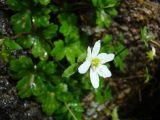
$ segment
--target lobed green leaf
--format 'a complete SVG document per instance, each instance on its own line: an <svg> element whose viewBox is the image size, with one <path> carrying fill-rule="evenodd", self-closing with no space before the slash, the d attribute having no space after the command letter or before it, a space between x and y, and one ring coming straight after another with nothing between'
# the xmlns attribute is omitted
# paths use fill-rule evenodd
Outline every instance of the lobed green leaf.
<svg viewBox="0 0 160 120"><path fill-rule="evenodd" d="M77 71L77 64L75 64L77 63L73 64L70 66L63 72L62 77L64 77L68 78L72 75Z"/></svg>
<svg viewBox="0 0 160 120"><path fill-rule="evenodd" d="M51 56L57 60L57 61L62 60L65 56L65 51L64 42L61 40L56 41L54 43L55 47L53 48L51 52Z"/></svg>
<svg viewBox="0 0 160 120"><path fill-rule="evenodd" d="M11 17L11 22L13 26L13 29L15 33L28 32L32 31L31 30L31 26L32 28L31 23L31 16L30 11L22 11L18 13L17 13Z"/></svg>

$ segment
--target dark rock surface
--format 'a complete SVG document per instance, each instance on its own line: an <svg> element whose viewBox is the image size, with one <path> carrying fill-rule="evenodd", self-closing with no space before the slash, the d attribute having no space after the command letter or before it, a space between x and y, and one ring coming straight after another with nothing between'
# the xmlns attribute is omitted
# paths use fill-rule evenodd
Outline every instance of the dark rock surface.
<svg viewBox="0 0 160 120"><path fill-rule="evenodd" d="M12 34L12 31L10 25L9 18L8 13L9 15L10 11L6 4L5 0L0 0L0 34L7 36Z"/></svg>
<svg viewBox="0 0 160 120"><path fill-rule="evenodd" d="M15 87L16 85L16 81L13 80L7 75L6 66L4 66L4 64L0 58L0 120L53 120L53 118L51 116L50 118L45 116L41 111L40 105L35 102L32 100L23 100L18 97L17 91Z"/></svg>

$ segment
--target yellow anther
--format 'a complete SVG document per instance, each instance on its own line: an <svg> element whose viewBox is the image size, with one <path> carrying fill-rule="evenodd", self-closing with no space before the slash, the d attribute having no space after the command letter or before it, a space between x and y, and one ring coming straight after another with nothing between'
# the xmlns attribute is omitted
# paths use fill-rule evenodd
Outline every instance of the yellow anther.
<svg viewBox="0 0 160 120"><path fill-rule="evenodd" d="M95 58L91 60L93 61L91 62L93 67L97 67L100 63L100 59L99 58Z"/></svg>

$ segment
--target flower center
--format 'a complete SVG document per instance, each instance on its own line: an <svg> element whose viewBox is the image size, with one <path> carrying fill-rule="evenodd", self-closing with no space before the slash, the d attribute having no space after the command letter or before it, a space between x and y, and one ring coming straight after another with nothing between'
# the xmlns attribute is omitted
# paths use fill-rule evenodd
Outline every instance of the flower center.
<svg viewBox="0 0 160 120"><path fill-rule="evenodd" d="M95 58L93 59L92 59L91 63L93 67L95 67L99 66L100 62L100 59L99 58Z"/></svg>

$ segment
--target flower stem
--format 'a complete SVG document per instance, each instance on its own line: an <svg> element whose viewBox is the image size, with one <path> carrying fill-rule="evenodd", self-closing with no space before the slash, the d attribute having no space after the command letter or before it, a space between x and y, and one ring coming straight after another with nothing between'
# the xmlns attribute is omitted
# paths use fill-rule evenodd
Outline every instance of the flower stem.
<svg viewBox="0 0 160 120"><path fill-rule="evenodd" d="M64 103L69 112L74 119L74 120L78 120L70 108L66 102Z"/></svg>
<svg viewBox="0 0 160 120"><path fill-rule="evenodd" d="M156 45L160 48L160 44L157 42L153 40L151 40L152 43Z"/></svg>

